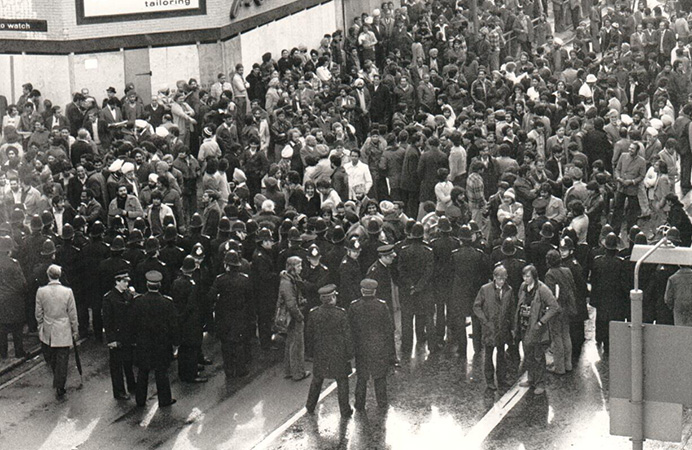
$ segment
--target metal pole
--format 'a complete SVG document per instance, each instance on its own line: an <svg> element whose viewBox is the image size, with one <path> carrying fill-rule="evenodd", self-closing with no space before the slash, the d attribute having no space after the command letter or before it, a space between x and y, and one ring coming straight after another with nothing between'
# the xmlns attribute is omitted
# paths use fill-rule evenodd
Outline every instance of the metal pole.
<svg viewBox="0 0 692 450"><path fill-rule="evenodd" d="M652 255L655 251L667 242L667 238L664 237L640 258L635 266L634 273L634 289L630 291L631 309L631 401L631 424L632 450L643 450L644 434L643 363L643 341L642 306L643 294L639 287L639 273L641 266L648 257Z"/></svg>

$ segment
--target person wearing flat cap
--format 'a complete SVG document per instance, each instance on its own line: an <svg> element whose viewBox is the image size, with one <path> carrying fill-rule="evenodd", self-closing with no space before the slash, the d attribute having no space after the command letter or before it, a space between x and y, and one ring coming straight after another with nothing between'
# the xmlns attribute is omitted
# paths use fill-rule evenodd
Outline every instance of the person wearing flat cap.
<svg viewBox="0 0 692 450"><path fill-rule="evenodd" d="M308 316L306 335L306 355L313 358L313 375L306 404L306 408L309 414L314 414L321 390L324 378L336 379L339 406L342 417L349 417L352 413L349 401L349 386L348 377L352 370L350 361L353 357L352 336L346 311L336 305L338 293L335 284L329 284L317 290L321 305L311 309Z"/></svg>
<svg viewBox="0 0 692 450"><path fill-rule="evenodd" d="M168 407L177 401L172 398L168 370L174 354L174 349L180 342L178 330L176 309L171 298L161 294L160 290L164 276L160 271L150 270L145 275L147 292L135 298L132 313L136 348L135 353L135 363L138 368L136 384L136 405L143 408L146 404L149 374L152 370L155 374L159 407Z"/></svg>
<svg viewBox="0 0 692 450"><path fill-rule="evenodd" d="M127 393L135 393L136 383L133 367L134 345L134 337L132 309L133 305L133 292L130 288L130 272L127 268L114 274L111 279L112 287L103 297L102 309L106 340L109 350L109 365L114 398L120 400L127 400L131 397ZM127 381L127 391L124 385Z"/></svg>
<svg viewBox="0 0 692 450"><path fill-rule="evenodd" d="M249 336L254 336L254 326L251 322L250 318L253 312L253 290L248 275L240 271L241 265L241 255L234 250L230 250L223 257L224 272L215 279L208 294L210 306L215 310L216 326L216 332L221 342L224 371L228 383L234 377L242 377L248 374L247 364L249 355Z"/></svg>
<svg viewBox="0 0 692 450"><path fill-rule="evenodd" d="M374 383L376 400L379 408L386 409L388 405L386 376L392 367L397 362L394 337L394 326L389 309L384 301L376 297L378 286L378 281L367 278L360 283L362 297L352 303L348 312L348 317L353 340L357 379L355 398L355 407L357 411L364 411L366 402L367 382L372 376Z"/></svg>

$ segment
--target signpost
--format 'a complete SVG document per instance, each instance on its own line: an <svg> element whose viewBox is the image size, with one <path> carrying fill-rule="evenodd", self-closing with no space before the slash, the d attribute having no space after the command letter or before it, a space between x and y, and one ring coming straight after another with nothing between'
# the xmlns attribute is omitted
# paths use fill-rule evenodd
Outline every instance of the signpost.
<svg viewBox="0 0 692 450"><path fill-rule="evenodd" d="M634 245L630 261L636 261L634 276L634 289L630 292L631 308L631 323L611 322L610 352L611 356L610 372L611 388L611 434L632 436L632 450L642 450L645 437L659 440L680 441L682 432L682 404L692 404L692 391L687 385L692 385L687 367L692 365L692 361L681 361L688 351L675 351L677 345L688 350L692 344L692 328L674 327L658 325L642 325L642 304L643 294L639 287L639 271L643 263L682 265L692 265L692 248L677 248L665 237L655 245ZM623 380L630 380L629 393ZM626 346L631 351L628 359ZM627 330L630 338L627 343Z"/></svg>

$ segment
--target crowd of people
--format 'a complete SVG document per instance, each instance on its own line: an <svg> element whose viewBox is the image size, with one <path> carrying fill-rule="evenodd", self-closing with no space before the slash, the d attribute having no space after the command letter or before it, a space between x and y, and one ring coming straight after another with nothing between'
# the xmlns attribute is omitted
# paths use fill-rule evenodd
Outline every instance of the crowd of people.
<svg viewBox="0 0 692 450"><path fill-rule="evenodd" d="M628 319L628 292L633 286L632 247L665 235L675 244L690 247L692 226L675 187L689 192L692 167L689 26L682 10L664 12L641 1L634 12L628 2L479 2L480 29L476 31L465 4L434 0L394 7L390 2L353 20L346 30L323 36L318 48L297 47L275 56L266 52L247 74L241 64L205 90L192 78L143 100L130 84L122 97L111 87L102 101L83 88L62 111L28 83L16 104L7 106L0 149L0 356L7 357L7 334L12 334L16 356L23 356L22 331L39 332L45 353L56 373L55 388L63 396L69 338L92 337L108 345L114 397L124 399L134 391L139 405L145 404L148 373L155 372L161 406L173 404L167 372L175 352L181 382L204 382L203 332L220 338L226 377L246 376L253 353L285 347L285 376L297 381L307 378L306 353L315 361L308 411L314 410L323 378L338 378L342 414L349 414L347 377L355 354L358 377L355 408L364 408L367 377L374 377L378 404L387 405L386 375L393 364L407 364L415 347L435 352L452 345L466 361L469 317L475 355L483 354L488 389L509 384L507 366L519 363L519 343L535 394L544 393L546 369L560 375L570 371L581 352L589 304L596 309L596 343L608 354L608 321ZM686 324L686 268L659 266L643 270L646 322ZM552 37L549 10L559 29L569 22L578 31L570 49ZM555 363L547 368L545 354L550 346Z"/></svg>

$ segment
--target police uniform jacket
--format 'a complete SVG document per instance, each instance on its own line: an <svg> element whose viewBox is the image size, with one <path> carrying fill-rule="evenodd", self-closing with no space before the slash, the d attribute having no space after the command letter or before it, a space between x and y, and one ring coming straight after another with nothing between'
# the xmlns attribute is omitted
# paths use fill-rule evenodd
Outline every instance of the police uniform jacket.
<svg viewBox="0 0 692 450"><path fill-rule="evenodd" d="M452 252L461 246L460 241L449 235L443 235L431 241L430 245L433 251L434 259L434 266L433 277L436 287L449 287L450 289L454 279L454 270Z"/></svg>
<svg viewBox="0 0 692 450"><path fill-rule="evenodd" d="M273 255L262 247L258 247L253 254L250 278L254 292L254 298L259 308L266 307L273 307L276 302L278 290L279 280L278 272L275 265Z"/></svg>
<svg viewBox="0 0 692 450"><path fill-rule="evenodd" d="M175 308L172 299L157 292L148 292L135 298L132 311L134 319L135 343L136 343L135 362L140 369L149 370L159 368L167 368L173 359L173 346L179 344L179 339Z"/></svg>
<svg viewBox="0 0 692 450"><path fill-rule="evenodd" d="M173 301L177 314L181 345L198 346L202 344L203 332L199 309L200 293L199 287L192 277L182 274L173 282L171 293Z"/></svg>
<svg viewBox="0 0 692 450"><path fill-rule="evenodd" d="M6 255L0 256L0 324L20 324L25 322L25 296L27 292L27 286L24 275L18 262L14 259Z"/></svg>
<svg viewBox="0 0 692 450"><path fill-rule="evenodd" d="M453 297L454 301L452 305L459 315L466 317L471 315L474 301L481 286L489 280L490 269L487 257L483 252L469 245L463 245L458 249L454 250L452 254L453 266L455 275L453 285Z"/></svg>
<svg viewBox="0 0 692 450"><path fill-rule="evenodd" d="M429 285L432 276L434 259L432 250L419 239L412 239L402 247L398 253L397 262L397 268L404 294L409 294L412 289L421 294Z"/></svg>
<svg viewBox="0 0 692 450"><path fill-rule="evenodd" d="M236 270L232 270L216 277L209 292L210 302L214 307L216 322L216 330L221 341L241 342L248 332L253 295L249 277L245 274Z"/></svg>
<svg viewBox="0 0 692 450"><path fill-rule="evenodd" d="M362 281L363 277L360 266L359 261L352 258L347 255L343 258L338 270L339 282L339 288L338 305L345 308L345 309L349 307L350 303L360 297L360 282Z"/></svg>
<svg viewBox="0 0 692 450"><path fill-rule="evenodd" d="M354 348L357 376L366 378L371 376L375 379L385 377L389 369L396 362L396 356L394 338L394 326L387 306L385 302L374 297L363 297L353 302L349 308L348 315Z"/></svg>
<svg viewBox="0 0 692 450"><path fill-rule="evenodd" d="M134 344L135 337L133 323L134 317L132 312L134 301L132 292L128 290L121 292L114 288L106 293L103 299L102 309L106 340L107 343L118 342L124 346L128 346Z"/></svg>
<svg viewBox="0 0 692 450"><path fill-rule="evenodd" d="M161 293L165 294L170 292L171 280L171 275L168 267L157 257L147 256L143 261L139 263L135 270L134 282L137 292L146 292L146 280L145 276L148 271L157 271L161 273L163 277L161 284Z"/></svg>
<svg viewBox="0 0 692 450"><path fill-rule="evenodd" d="M171 272L172 277L180 268L186 255L183 249L174 244L169 243L161 248L159 255L159 259L169 268Z"/></svg>
<svg viewBox="0 0 692 450"><path fill-rule="evenodd" d="M334 305L325 304L311 309L308 318L306 336L306 354L313 357L313 368L314 376L318 378L329 378L334 379L347 376L351 373L351 366L350 361L353 357L353 351L350 328L346 310Z"/></svg>
<svg viewBox="0 0 692 450"><path fill-rule="evenodd" d="M626 283L623 279L623 270L625 263L623 259L615 255L606 253L605 255L599 255L594 259L591 274L591 305L597 309L597 315L596 320L608 322L614 320L624 320L629 308L629 299L627 294Z"/></svg>
<svg viewBox="0 0 692 450"><path fill-rule="evenodd" d="M386 302L389 308L392 309L392 266L385 266L379 259L371 265L366 274L366 278L372 279L378 282L377 292L377 296Z"/></svg>

